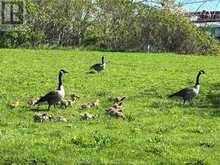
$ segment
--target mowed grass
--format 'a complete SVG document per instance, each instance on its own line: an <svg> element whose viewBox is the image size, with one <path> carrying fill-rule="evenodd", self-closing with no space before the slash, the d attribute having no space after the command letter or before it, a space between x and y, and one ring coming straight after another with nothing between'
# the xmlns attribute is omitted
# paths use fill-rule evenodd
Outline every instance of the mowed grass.
<svg viewBox="0 0 220 165"><path fill-rule="evenodd" d="M0 56L0 160L0 164L62 164L66 165L73 164L173 164L179 165L184 164L202 165L203 164L218 165L220 161L220 76L219 70L220 66L220 57L202 56L186 56L170 54L119 53L79 51L75 50L28 50L22 49L14 50L0 49ZM57 108L46 111L47 105L40 106L40 112L46 112L50 114L65 116L68 122L46 122L40 123L34 122L32 116L36 112L27 106L28 97L43 95L47 92L56 88L58 79L58 71L62 68L70 72L64 76L64 84L67 98L70 93L77 93L81 98L73 107L65 109ZM181 88L193 85L197 71L202 68L207 72L201 76L201 93L194 101L194 105L182 105L182 101L174 99L167 99L167 95ZM127 96L124 105L125 119L116 119L108 116L105 111L112 103L108 100L108 96ZM98 74L87 74L89 66L100 61L102 54L108 61L106 70ZM98 109L79 110L80 104L96 100L98 98L102 102ZM96 115L95 119L87 121L80 120L79 114L86 111ZM8 102L19 100L20 106L12 110L7 106Z"/></svg>

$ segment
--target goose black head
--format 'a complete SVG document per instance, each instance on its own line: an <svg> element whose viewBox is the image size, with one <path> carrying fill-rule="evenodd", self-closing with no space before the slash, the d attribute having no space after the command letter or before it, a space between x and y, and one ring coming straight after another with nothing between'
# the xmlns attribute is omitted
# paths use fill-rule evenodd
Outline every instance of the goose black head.
<svg viewBox="0 0 220 165"><path fill-rule="evenodd" d="M69 73L63 69L62 69L58 72L61 74L62 74Z"/></svg>
<svg viewBox="0 0 220 165"><path fill-rule="evenodd" d="M201 74L205 74L205 71L203 70L199 70L200 75Z"/></svg>

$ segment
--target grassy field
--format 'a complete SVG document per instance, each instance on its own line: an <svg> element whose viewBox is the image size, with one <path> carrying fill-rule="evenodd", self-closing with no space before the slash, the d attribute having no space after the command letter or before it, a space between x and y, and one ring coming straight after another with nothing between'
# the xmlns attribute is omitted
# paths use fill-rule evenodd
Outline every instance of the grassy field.
<svg viewBox="0 0 220 165"><path fill-rule="evenodd" d="M220 164L220 74L219 70L220 64L220 57L188 56L169 54L120 53L61 50L12 50L0 49L0 56L0 153L0 165L19 164L62 164L66 165L77 164L156 164L179 165L184 164L200 165L205 164L216 165ZM64 76L64 84L67 98L70 93L77 93L81 98L72 108L62 109L52 107L50 111L46 111L47 106L41 106L42 113L45 108L46 113L65 116L68 122L34 122L32 117L35 111L27 106L28 97L41 95L56 88L58 72L62 67L70 72ZM167 95L181 88L193 85L197 71L202 68L207 72L201 76L201 89L199 97L195 99L193 105L182 105L182 101L175 99L167 99ZM104 110L112 104L108 100L108 96L128 96L124 103L125 120L108 117ZM106 56L108 62L106 71L99 74L87 74L90 65L100 61L102 55ZM80 104L96 100L98 97L102 105L97 109L79 110ZM94 114L97 118L87 121L80 120L79 114L85 111ZM17 108L11 109L7 106L8 102L19 100L20 104Z"/></svg>

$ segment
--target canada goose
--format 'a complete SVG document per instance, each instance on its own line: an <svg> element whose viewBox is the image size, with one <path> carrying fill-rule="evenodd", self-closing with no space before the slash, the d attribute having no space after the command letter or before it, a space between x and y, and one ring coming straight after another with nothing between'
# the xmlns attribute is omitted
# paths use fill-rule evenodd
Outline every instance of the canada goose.
<svg viewBox="0 0 220 165"><path fill-rule="evenodd" d="M119 118L123 118L124 120L125 116L122 111L118 111L117 109L110 109L108 112L109 115L113 117Z"/></svg>
<svg viewBox="0 0 220 165"><path fill-rule="evenodd" d="M98 99L96 99L96 101L91 103L92 107L94 107L98 108L100 104L100 100Z"/></svg>
<svg viewBox="0 0 220 165"><path fill-rule="evenodd" d="M69 73L68 72L62 69L59 72L59 80L58 78L59 82L58 87L55 91L52 91L48 93L44 96L39 99L35 104L35 105L43 102L47 102L48 104L48 110L50 109L51 105L55 105L54 106L64 98L65 94L64 87L62 84L62 77L65 73Z"/></svg>
<svg viewBox="0 0 220 165"><path fill-rule="evenodd" d="M46 113L37 113L39 114L34 114L33 116L33 120L36 122L41 122L49 120L51 120L52 116L53 115L49 115Z"/></svg>
<svg viewBox="0 0 220 165"><path fill-rule="evenodd" d="M81 105L80 109L95 108L98 108L100 104L100 100L98 99L97 98L95 102L91 102L82 104Z"/></svg>
<svg viewBox="0 0 220 165"><path fill-rule="evenodd" d="M58 122L59 121L63 122L67 122L67 119L62 116L56 116L45 113L38 113L33 115L33 120L36 122L51 121Z"/></svg>
<svg viewBox="0 0 220 165"><path fill-rule="evenodd" d="M125 96L123 97L117 97L115 98L113 103L111 107L107 109L106 110L107 113L111 116L119 118L125 118L125 115L123 113L123 105L122 107L123 101L126 97Z"/></svg>
<svg viewBox="0 0 220 165"><path fill-rule="evenodd" d="M33 97L29 98L29 99L27 103L29 106L32 106L36 104L36 102L41 98L37 97Z"/></svg>
<svg viewBox="0 0 220 165"><path fill-rule="evenodd" d="M205 74L204 70L200 70L197 75L196 80L196 82L194 86L192 87L185 88L169 96L169 98L174 97L178 97L182 98L184 102L183 103L184 105L187 100L190 101L196 96L198 96L200 88L200 86L199 79L201 74Z"/></svg>
<svg viewBox="0 0 220 165"><path fill-rule="evenodd" d="M106 67L106 65L105 60L103 55L102 58L102 63L95 64L90 67L90 70L94 70L98 72L99 72L105 69Z"/></svg>
<svg viewBox="0 0 220 165"><path fill-rule="evenodd" d="M71 107L73 105L73 101L72 100L68 100L62 99L60 103L61 105L61 107L68 108L66 107Z"/></svg>
<svg viewBox="0 0 220 165"><path fill-rule="evenodd" d="M87 120L95 118L95 116L94 115L87 112L83 112L85 113L80 113L80 119L83 120Z"/></svg>
<svg viewBox="0 0 220 165"><path fill-rule="evenodd" d="M71 94L70 96L73 102L74 102L80 99L80 96L78 96L75 94Z"/></svg>
<svg viewBox="0 0 220 165"><path fill-rule="evenodd" d="M63 116L52 116L52 121L57 122L67 122L67 119Z"/></svg>
<svg viewBox="0 0 220 165"><path fill-rule="evenodd" d="M12 102L8 104L11 109L15 108L19 106L19 101L15 101L13 102Z"/></svg>

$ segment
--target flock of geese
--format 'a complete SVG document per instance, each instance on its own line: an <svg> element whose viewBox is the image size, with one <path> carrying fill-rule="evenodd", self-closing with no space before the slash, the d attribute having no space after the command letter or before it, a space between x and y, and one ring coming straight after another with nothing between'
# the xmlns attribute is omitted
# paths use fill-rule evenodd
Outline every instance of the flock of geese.
<svg viewBox="0 0 220 165"><path fill-rule="evenodd" d="M41 97L40 98L35 104L36 105L45 102L49 103L48 104L48 111L53 104L54 106L63 100L65 96L65 92L64 87L62 82L62 78L64 74L69 73L63 69L62 68L59 72L58 82L58 86L56 90L48 92L47 94ZM199 71L196 77L196 81L194 86L185 88L178 91L168 96L170 98L174 97L178 97L182 99L184 105L186 101L187 101L191 102L194 97L198 96L200 88L200 84L199 80L201 75L206 73L205 72L204 70L199 70ZM90 67L90 70L95 70L93 71L99 72L105 70L106 66L105 59L103 55L102 59L102 63L95 64Z"/></svg>
<svg viewBox="0 0 220 165"><path fill-rule="evenodd" d="M53 104L54 106L63 100L65 96L65 92L64 87L62 82L62 78L64 74L69 73L63 69L62 68L59 72L58 82L58 86L56 90L55 91L51 91L49 92L45 95L41 97L40 98L35 104L35 105L45 102L49 103L48 104L48 111ZM90 69L90 70L94 70L95 72L99 72L105 69L106 67L105 59L103 55L102 58L102 63L98 63L91 66Z"/></svg>

